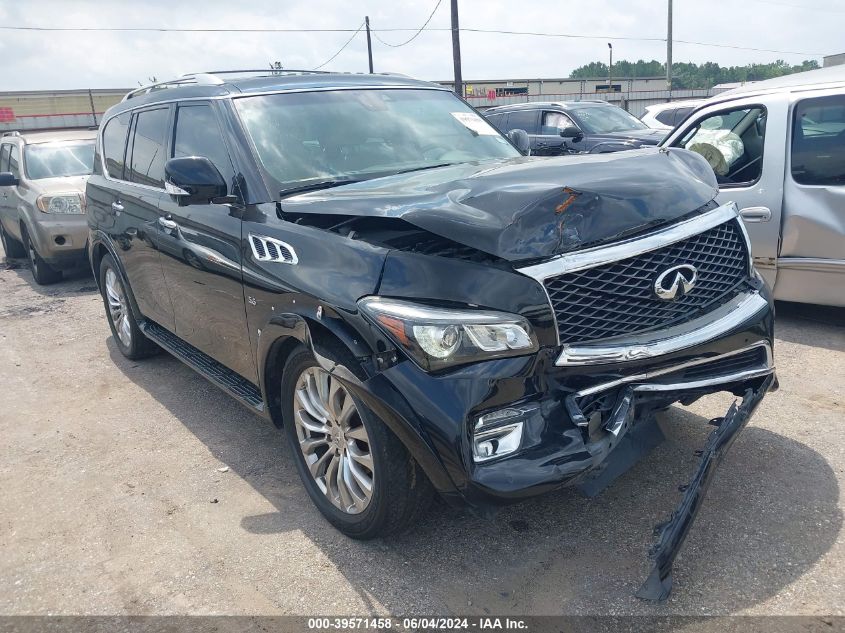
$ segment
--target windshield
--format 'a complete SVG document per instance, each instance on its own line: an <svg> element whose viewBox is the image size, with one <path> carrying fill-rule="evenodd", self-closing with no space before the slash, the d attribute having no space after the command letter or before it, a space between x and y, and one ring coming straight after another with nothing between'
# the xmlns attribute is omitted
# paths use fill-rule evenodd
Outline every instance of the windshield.
<svg viewBox="0 0 845 633"><path fill-rule="evenodd" d="M577 107L571 109L570 113L577 121L583 130L591 134L598 134L631 130L636 129L648 129L648 126L623 109L613 106L599 106Z"/></svg>
<svg viewBox="0 0 845 633"><path fill-rule="evenodd" d="M94 140L71 143L51 143L27 145L25 152L25 168L27 177L32 180L55 177L64 177L90 175L93 168Z"/></svg>
<svg viewBox="0 0 845 633"><path fill-rule="evenodd" d="M357 89L265 95L235 99L234 103L254 146L266 176L276 191L293 190L314 183L319 186L331 181L360 180L450 164L520 156L519 152L488 123L450 92L424 89Z"/></svg>

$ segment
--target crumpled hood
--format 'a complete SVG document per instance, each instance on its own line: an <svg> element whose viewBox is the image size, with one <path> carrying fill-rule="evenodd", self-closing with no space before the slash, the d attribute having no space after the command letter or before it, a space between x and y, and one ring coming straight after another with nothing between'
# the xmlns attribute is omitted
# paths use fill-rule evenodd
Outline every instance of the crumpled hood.
<svg viewBox="0 0 845 633"><path fill-rule="evenodd" d="M280 202L284 213L398 218L434 234L510 261L541 259L607 241L687 215L711 201L719 191L712 170L701 156L681 149L663 150L649 148L617 153L539 158L522 157L498 161L466 164L380 178L284 199Z"/></svg>

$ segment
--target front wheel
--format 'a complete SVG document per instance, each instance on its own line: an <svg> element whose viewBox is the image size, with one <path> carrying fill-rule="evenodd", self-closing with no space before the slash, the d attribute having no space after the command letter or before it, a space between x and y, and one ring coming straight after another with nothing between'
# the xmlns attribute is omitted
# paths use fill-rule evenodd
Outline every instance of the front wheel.
<svg viewBox="0 0 845 633"><path fill-rule="evenodd" d="M100 286L108 321L117 347L124 356L132 360L143 358L151 355L157 352L159 348L142 333L130 306L126 290L119 272L111 255L106 255L103 259L100 266Z"/></svg>
<svg viewBox="0 0 845 633"><path fill-rule="evenodd" d="M48 285L58 282L62 277L62 272L55 269L45 262L38 253L28 232L25 228L21 231L32 273L35 280L39 285Z"/></svg>
<svg viewBox="0 0 845 633"><path fill-rule="evenodd" d="M310 351L300 349L291 356L283 374L282 389L286 434L293 451L297 469L309 495L322 514L339 530L352 538L367 539L402 531L412 524L426 510L433 495L433 488L419 466L396 436L337 379L319 366Z"/></svg>

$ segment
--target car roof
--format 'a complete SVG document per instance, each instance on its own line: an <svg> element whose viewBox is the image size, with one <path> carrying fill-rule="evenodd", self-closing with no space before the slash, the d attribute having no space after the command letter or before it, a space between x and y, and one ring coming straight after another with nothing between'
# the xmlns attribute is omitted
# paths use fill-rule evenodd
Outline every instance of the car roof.
<svg viewBox="0 0 845 633"><path fill-rule="evenodd" d="M659 111L672 108L691 107L695 107L702 104L707 98L701 98L703 99L680 100L648 105L645 109L650 112Z"/></svg>
<svg viewBox="0 0 845 633"><path fill-rule="evenodd" d="M559 108L564 109L571 108L594 107L617 107L605 101L601 100L582 100L580 101L564 101L546 102L536 101L505 105L492 107L485 110L484 113L493 113L503 111L525 109L548 108Z"/></svg>
<svg viewBox="0 0 845 633"><path fill-rule="evenodd" d="M96 138L97 133L96 129L86 129L55 130L39 131L30 132L26 131L18 132L11 135L15 138L21 139L24 144L33 144L70 141L83 140L92 140Z"/></svg>
<svg viewBox="0 0 845 633"><path fill-rule="evenodd" d="M359 88L420 88L450 91L448 87L407 77L400 74L324 73L297 71L301 74L286 74L258 76L237 76L237 72L250 73L255 71L224 71L216 73L203 73L188 75L174 81L155 84L130 92L122 102L109 109L109 115L131 109L143 105L184 99L232 97L243 95L293 91L306 91Z"/></svg>
<svg viewBox="0 0 845 633"><path fill-rule="evenodd" d="M787 75L767 80L747 84L716 95L708 100L708 104L744 97L783 91L790 92L811 88L840 87L845 87L845 65L839 65Z"/></svg>

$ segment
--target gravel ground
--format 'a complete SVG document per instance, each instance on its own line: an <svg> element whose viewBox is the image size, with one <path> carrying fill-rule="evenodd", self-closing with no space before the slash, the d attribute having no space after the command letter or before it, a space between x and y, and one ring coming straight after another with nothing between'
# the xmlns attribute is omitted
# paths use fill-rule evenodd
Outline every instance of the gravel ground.
<svg viewBox="0 0 845 633"><path fill-rule="evenodd" d="M840 489L845 473L845 310L780 304L776 353L781 389L767 398L722 465L705 506L675 566L675 592L664 606L647 605L631 596L646 573L652 525L671 510L679 498L676 487L689 477L709 429L706 420L725 411L730 398L713 395L689 408L672 408L659 419L668 440L597 498L589 500L568 489L506 509L490 520L439 505L413 532L387 540L361 543L343 537L324 522L303 491L281 434L167 354L140 362L126 361L114 347L93 280L83 271L52 287L38 287L21 261L0 265L0 613L5 614L525 614L782 614L845 615L845 543Z"/></svg>

